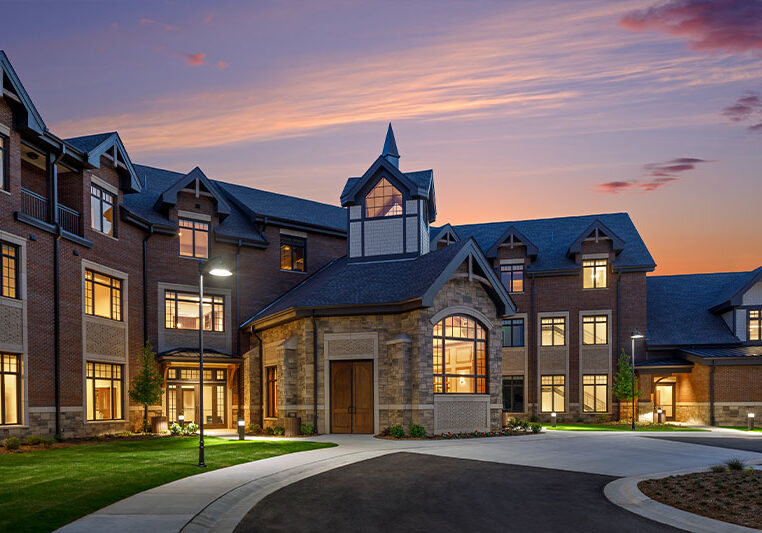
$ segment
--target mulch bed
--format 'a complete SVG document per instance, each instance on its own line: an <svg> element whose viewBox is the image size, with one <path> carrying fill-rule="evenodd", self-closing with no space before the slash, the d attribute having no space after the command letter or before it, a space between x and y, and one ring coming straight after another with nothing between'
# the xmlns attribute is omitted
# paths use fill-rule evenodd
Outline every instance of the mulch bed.
<svg viewBox="0 0 762 533"><path fill-rule="evenodd" d="M754 528L762 529L762 470L745 471L705 472L641 481L637 486L645 495L659 502L693 513L715 519Z"/></svg>
<svg viewBox="0 0 762 533"><path fill-rule="evenodd" d="M34 445L21 444L19 448L14 450L10 450L1 445L3 439L0 439L0 455L7 454L47 450L83 445L93 444L117 441L126 441L145 440L161 438L170 438L166 435L150 434L131 434L129 435L105 435L98 437L74 438L52 443L47 445L42 444Z"/></svg>
<svg viewBox="0 0 762 533"><path fill-rule="evenodd" d="M450 436L434 435L422 437L413 437L407 436L400 438L393 437L385 434L380 434L374 435L375 438L387 440L404 441L440 440L458 440L476 438L510 437L529 435L535 434L531 432L518 432L495 434L483 434L479 435L463 434L456 436Z"/></svg>

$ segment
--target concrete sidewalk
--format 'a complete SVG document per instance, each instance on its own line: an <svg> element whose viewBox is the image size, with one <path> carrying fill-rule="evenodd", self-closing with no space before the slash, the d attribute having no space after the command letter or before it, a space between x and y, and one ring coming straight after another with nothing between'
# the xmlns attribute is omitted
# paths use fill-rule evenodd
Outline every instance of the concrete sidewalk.
<svg viewBox="0 0 762 533"><path fill-rule="evenodd" d="M106 507L62 528L64 532L87 532L114 529L139 532L186 531L231 531L253 506L267 495L293 482L339 467L394 452L402 451L484 461L626 477L665 471L704 467L735 457L751 462L762 460L762 454L647 437L643 433L613 432L557 432L517 437L457 440L392 441L357 435L330 435L308 439L317 441L338 443L338 447L289 454L225 468L182 479L138 494ZM690 433L691 436L713 438L714 433Z"/></svg>

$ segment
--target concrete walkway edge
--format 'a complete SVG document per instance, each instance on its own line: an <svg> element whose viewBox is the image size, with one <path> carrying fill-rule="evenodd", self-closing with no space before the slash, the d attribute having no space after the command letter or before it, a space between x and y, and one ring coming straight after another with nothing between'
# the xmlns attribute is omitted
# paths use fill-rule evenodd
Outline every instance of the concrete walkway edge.
<svg viewBox="0 0 762 533"><path fill-rule="evenodd" d="M658 479L674 475L680 475L706 471L706 467L701 469L690 469L653 474L620 478L611 482L605 486L604 493L609 501L631 512L651 520L689 531L700 533L746 533L759 532L759 530L722 521L713 519L678 509L651 499L638 489L638 482L648 479Z"/></svg>

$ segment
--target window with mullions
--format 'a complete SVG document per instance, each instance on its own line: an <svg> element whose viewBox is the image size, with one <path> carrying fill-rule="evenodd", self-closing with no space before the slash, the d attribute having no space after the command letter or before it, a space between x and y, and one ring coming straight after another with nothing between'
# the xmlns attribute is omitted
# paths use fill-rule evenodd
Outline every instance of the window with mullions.
<svg viewBox="0 0 762 533"><path fill-rule="evenodd" d="M208 258L209 248L209 223L187 219L178 219L179 228L180 256L199 258Z"/></svg>
<svg viewBox="0 0 762 533"><path fill-rule="evenodd" d="M565 375L543 375L541 378L541 412L565 412Z"/></svg>
<svg viewBox="0 0 762 533"><path fill-rule="evenodd" d="M518 318L516 319L507 319L503 321L502 329L503 347L524 347L524 318Z"/></svg>
<svg viewBox="0 0 762 533"><path fill-rule="evenodd" d="M517 413L524 413L524 376L503 376L503 409L508 412Z"/></svg>
<svg viewBox="0 0 762 533"><path fill-rule="evenodd" d="M282 235L280 241L280 269L285 270L304 272L306 268L305 266L306 250L306 240L302 238L287 236Z"/></svg>
<svg viewBox="0 0 762 533"><path fill-rule="evenodd" d="M277 366L270 366L265 368L266 374L266 409L265 416L269 418L277 418L278 415L277 410Z"/></svg>
<svg viewBox="0 0 762 533"><path fill-rule="evenodd" d="M758 341L762 340L762 311L758 310L749 310L748 315L748 341Z"/></svg>
<svg viewBox="0 0 762 533"><path fill-rule="evenodd" d="M19 299L19 294L18 282L19 272L18 256L19 250L17 246L4 242L0 242L0 249L2 264L2 274L0 278L0 294L5 297Z"/></svg>
<svg viewBox="0 0 762 533"><path fill-rule="evenodd" d="M565 346L565 331L566 321L565 317L548 317L541 319L541 346Z"/></svg>
<svg viewBox="0 0 762 533"><path fill-rule="evenodd" d="M594 315L592 316L582 316L582 343L585 345L604 345L608 344L608 315Z"/></svg>
<svg viewBox="0 0 762 533"><path fill-rule="evenodd" d="M115 199L113 194L95 185L91 185L91 225L92 229L111 236L115 236L115 220L114 216L115 208Z"/></svg>
<svg viewBox="0 0 762 533"><path fill-rule="evenodd" d="M198 294L173 291L165 291L165 328L170 329L178 329L199 330L199 298ZM203 326L205 331L211 331L220 332L224 331L224 296L204 296L203 309Z"/></svg>
<svg viewBox="0 0 762 533"><path fill-rule="evenodd" d="M524 264L504 264L500 266L500 272L499 272L501 281L507 290L512 293L519 293L524 291Z"/></svg>
<svg viewBox="0 0 762 533"><path fill-rule="evenodd" d="M112 319L113 320L121 321L122 309L122 287L121 280L113 277L95 272L90 270L85 270L85 313L89 315Z"/></svg>
<svg viewBox="0 0 762 533"><path fill-rule="evenodd" d="M4 190L8 190L9 186L9 139L7 136L0 134L0 189Z"/></svg>
<svg viewBox="0 0 762 533"><path fill-rule="evenodd" d="M21 423L21 408L22 404L21 397L21 358L17 355L0 353L0 425L13 425Z"/></svg>
<svg viewBox="0 0 762 533"><path fill-rule="evenodd" d="M608 377L605 373L598 375L583 375L583 412L607 412L607 387Z"/></svg>
<svg viewBox="0 0 762 533"><path fill-rule="evenodd" d="M366 217L369 218L402 215L403 212L402 205L403 198L401 192L397 189L386 179L382 178L373 188L368 194L365 199L366 207Z"/></svg>
<svg viewBox="0 0 762 533"><path fill-rule="evenodd" d="M593 260L583 260L583 288L587 289L594 288L606 288L607 284L607 267L608 261L605 259L597 259Z"/></svg>
<svg viewBox="0 0 762 533"><path fill-rule="evenodd" d="M435 393L472 393L487 394L487 343L485 329L471 317L460 315L455 315L446 318L436 324L433 330L433 376Z"/></svg>
<svg viewBox="0 0 762 533"><path fill-rule="evenodd" d="M122 419L123 404L122 391L122 365L87 362L86 367L86 405L88 421L111 420L117 420Z"/></svg>

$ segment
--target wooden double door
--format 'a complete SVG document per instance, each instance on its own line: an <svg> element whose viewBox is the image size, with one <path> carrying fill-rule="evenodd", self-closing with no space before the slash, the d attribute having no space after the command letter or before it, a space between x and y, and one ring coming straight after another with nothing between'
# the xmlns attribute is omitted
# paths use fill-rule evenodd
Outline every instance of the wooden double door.
<svg viewBox="0 0 762 533"><path fill-rule="evenodd" d="M331 379L330 383L331 405L331 432L336 433L373 433L374 425L373 363L372 361L361 360L359 361L331 361Z"/></svg>

